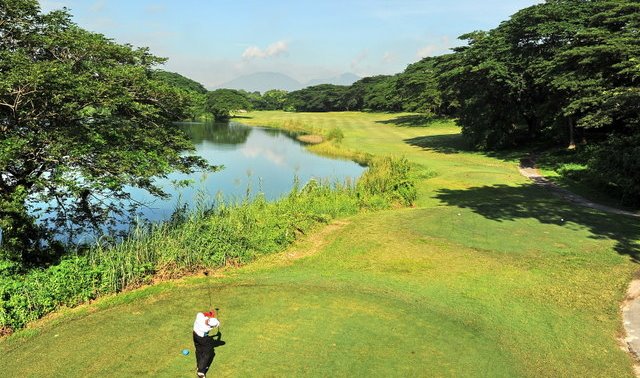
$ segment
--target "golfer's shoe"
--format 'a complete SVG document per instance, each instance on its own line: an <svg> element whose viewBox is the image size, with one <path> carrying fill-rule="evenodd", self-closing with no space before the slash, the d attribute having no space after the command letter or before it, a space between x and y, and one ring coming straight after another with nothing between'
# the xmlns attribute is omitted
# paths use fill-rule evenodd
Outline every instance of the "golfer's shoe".
<svg viewBox="0 0 640 378"><path fill-rule="evenodd" d="M197 376L200 378L206 378L206 377L205 373L197 372Z"/></svg>

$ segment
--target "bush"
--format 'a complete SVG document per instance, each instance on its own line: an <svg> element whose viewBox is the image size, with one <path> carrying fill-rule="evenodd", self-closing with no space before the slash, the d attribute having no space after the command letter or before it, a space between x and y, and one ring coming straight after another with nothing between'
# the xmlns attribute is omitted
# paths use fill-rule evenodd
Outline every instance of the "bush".
<svg viewBox="0 0 640 378"><path fill-rule="evenodd" d="M344 135L341 129L337 127L336 127L332 129L331 129L326 136L328 140L332 140L336 142L337 143L341 143L341 142L344 137Z"/></svg>
<svg viewBox="0 0 640 378"><path fill-rule="evenodd" d="M400 158L384 157L373 159L370 163L370 169L365 172L358 182L358 195L362 200L375 208L379 208L380 203L389 202L395 202L405 206L412 206L417 196L417 190L415 186L415 180L412 176L412 171L411 166L406 158Z"/></svg>
<svg viewBox="0 0 640 378"><path fill-rule="evenodd" d="M74 256L63 260L58 264L47 269L40 269L34 270L23 276L0 278L0 328L19 328L31 321L37 320L44 315L63 306L72 307L96 297L97 293L96 286L100 276L98 268L91 265L86 257Z"/></svg>

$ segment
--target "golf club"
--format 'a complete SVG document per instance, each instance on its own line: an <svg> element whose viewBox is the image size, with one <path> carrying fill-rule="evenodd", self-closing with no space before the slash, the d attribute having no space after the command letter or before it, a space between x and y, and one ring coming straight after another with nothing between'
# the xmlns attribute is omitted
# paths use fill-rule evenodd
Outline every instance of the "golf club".
<svg viewBox="0 0 640 378"><path fill-rule="evenodd" d="M217 307L215 308L216 314L216 318L217 318L219 322L220 320L220 311L219 307ZM222 335L220 334L221 330L220 332L221 327L219 323L218 328L218 335Z"/></svg>
<svg viewBox="0 0 640 378"><path fill-rule="evenodd" d="M206 287L207 285L208 292L209 304L208 308L209 310L212 306L212 301L211 290L210 283L207 282ZM205 271L204 274L208 279L208 277L209 273Z"/></svg>

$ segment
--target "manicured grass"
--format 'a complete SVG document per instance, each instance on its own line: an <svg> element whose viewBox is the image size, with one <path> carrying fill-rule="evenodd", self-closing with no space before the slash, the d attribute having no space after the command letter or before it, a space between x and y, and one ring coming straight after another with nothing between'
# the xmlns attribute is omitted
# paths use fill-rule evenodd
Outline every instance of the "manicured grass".
<svg viewBox="0 0 640 378"><path fill-rule="evenodd" d="M184 347L193 350L190 331L195 312L206 308L210 289L221 316L224 345L218 347L212 370L218 376L458 376L551 377L564 376L615 377L632 376L631 360L616 343L622 329L618 305L637 266L640 221L568 205L518 175L516 157L500 159L466 151L455 126L449 121L428 122L413 115L346 113L305 113L259 112L241 121L256 125L301 124L320 132L339 127L345 136L338 148L321 144L310 148L353 150L378 155L405 155L416 167L421 178L416 207L357 215L309 236L281 255L267 256L244 268L227 270L214 278L192 278L170 282L112 297L44 321L0 343L0 364L7 376L115 376L152 375L171 377L192 375L195 365L193 353L186 357L179 353Z"/></svg>

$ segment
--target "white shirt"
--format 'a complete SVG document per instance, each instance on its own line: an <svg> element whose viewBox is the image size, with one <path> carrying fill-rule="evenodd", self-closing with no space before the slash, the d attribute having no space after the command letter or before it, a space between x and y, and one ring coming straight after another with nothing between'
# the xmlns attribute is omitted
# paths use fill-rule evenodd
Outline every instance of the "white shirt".
<svg viewBox="0 0 640 378"><path fill-rule="evenodd" d="M209 318L204 315L204 313L198 313L194 322L193 330L198 336L203 337L207 336L211 329L218 327L221 323L215 318Z"/></svg>

